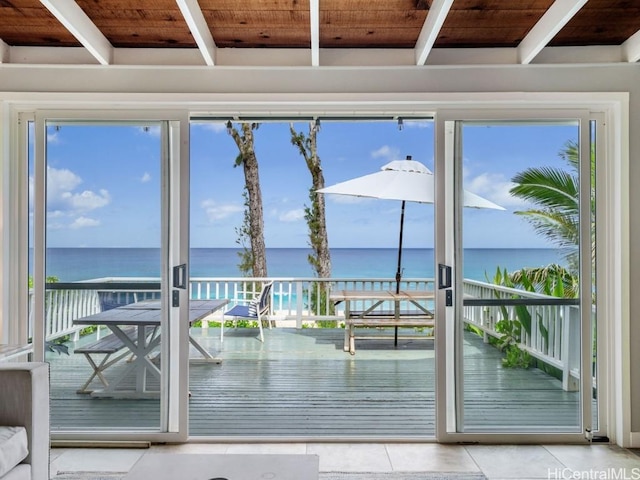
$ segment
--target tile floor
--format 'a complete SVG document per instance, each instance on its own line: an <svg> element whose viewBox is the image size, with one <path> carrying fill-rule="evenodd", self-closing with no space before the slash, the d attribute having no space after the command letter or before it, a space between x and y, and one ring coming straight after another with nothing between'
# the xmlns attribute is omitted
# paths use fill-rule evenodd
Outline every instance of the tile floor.
<svg viewBox="0 0 640 480"><path fill-rule="evenodd" d="M614 446L600 444L588 446L560 445L484 445L456 446L427 443L413 444L314 443L268 444L212 444L155 445L147 449L119 449L57 448L51 450L51 475L55 476L59 472L89 471L104 472L127 472L142 455L161 455L165 453L266 454L318 454L321 472L340 471L345 472L483 472L489 480L526 479L568 480L573 479L601 479L640 480L640 457L633 452Z"/></svg>

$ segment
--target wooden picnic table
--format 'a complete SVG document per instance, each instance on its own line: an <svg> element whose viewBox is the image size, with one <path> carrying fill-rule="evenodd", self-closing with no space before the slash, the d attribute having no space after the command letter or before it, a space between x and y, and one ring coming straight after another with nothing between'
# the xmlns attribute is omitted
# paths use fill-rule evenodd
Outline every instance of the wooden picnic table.
<svg viewBox="0 0 640 480"><path fill-rule="evenodd" d="M129 351L131 360L125 369L113 380L106 384L104 389L91 392L96 396L141 397L152 395L158 395L159 391L149 390L147 384L147 372L160 380L160 370L151 360L150 355L160 344L161 300L145 300L101 312L74 320L75 325L105 325ZM230 302L222 298L221 300L191 300L189 306L189 325L222 308ZM205 361L219 362L189 334L189 341L200 353ZM135 373L136 381L134 390L119 388L133 371ZM136 334L132 335L124 329L131 326L136 328Z"/></svg>
<svg viewBox="0 0 640 480"><path fill-rule="evenodd" d="M338 290L331 292L329 298L334 304L345 303L345 320L344 351L355 354L355 333L357 327L395 327L395 345L397 345L398 333L398 327L434 327L434 313L426 307L425 302L434 299L434 292L426 290L402 290L398 292L390 290ZM402 302L412 307L409 311L402 308ZM384 308L390 304L394 307L390 309Z"/></svg>

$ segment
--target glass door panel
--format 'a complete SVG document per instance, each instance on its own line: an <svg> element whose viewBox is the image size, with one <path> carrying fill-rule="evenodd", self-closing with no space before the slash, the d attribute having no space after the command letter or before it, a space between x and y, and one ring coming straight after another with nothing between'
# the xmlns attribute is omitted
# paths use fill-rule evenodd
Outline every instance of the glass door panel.
<svg viewBox="0 0 640 480"><path fill-rule="evenodd" d="M591 291L591 260L589 155L580 147L588 144L588 128L581 128L581 121L507 122L466 121L454 122L454 206L456 240L454 249L457 299L454 338L457 377L455 383L455 431L462 433L485 432L533 432L582 433L584 426L584 359L591 356L590 328L591 313L584 315L581 299ZM504 209L492 208L471 194L493 202Z"/></svg>
<svg viewBox="0 0 640 480"><path fill-rule="evenodd" d="M142 124L57 122L48 121L43 124L46 130L44 164L38 173L38 160L29 176L38 183L43 172L46 179L46 197L42 199L46 216L43 236L39 236L39 225L34 225L36 250L33 259L37 265L41 254L44 259L44 303L45 359L51 364L51 427L53 432L70 431L157 431L163 428L161 410L162 372L167 359L160 355L166 306L162 295L161 282L163 267L163 167L165 155L159 122ZM39 239L44 238L44 248L38 252ZM36 198L31 207L36 210L40 207Z"/></svg>

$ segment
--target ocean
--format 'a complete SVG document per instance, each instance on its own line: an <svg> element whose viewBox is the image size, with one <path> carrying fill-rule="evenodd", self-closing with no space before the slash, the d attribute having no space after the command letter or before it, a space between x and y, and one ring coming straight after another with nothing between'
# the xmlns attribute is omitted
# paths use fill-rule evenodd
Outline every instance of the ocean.
<svg viewBox="0 0 640 480"><path fill-rule="evenodd" d="M56 276L60 282L80 281L104 277L160 277L160 249L148 248L49 248L47 252L46 276ZM513 271L525 267L545 266L552 263L565 264L561 250L553 249L464 249L464 278L484 281L487 275L492 279L498 266ZM397 267L397 249L387 248L340 248L331 250L332 264L332 278L394 278ZM190 254L191 277L241 277L238 267L239 260L238 250L234 248L193 248ZM307 260L310 250L305 248L269 248L267 252L268 275L272 277L314 277L313 271ZM434 249L407 249L402 250L403 278L434 278Z"/></svg>

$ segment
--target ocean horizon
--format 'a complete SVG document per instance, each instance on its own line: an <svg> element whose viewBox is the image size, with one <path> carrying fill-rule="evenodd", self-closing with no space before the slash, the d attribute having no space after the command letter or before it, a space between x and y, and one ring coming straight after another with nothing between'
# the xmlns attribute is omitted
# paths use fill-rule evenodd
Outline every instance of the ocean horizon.
<svg viewBox="0 0 640 480"><path fill-rule="evenodd" d="M160 277L160 251L156 248L47 248L46 276L56 276L61 283L107 277ZM512 271L527 267L545 266L552 263L565 264L562 250L537 248L527 249L493 249L476 248L464 250L464 278L482 281L493 277L498 267ZM331 248L332 278L394 278L397 269L398 251L393 248ZM190 253L190 277L240 277L238 248L191 248ZM268 275L272 277L313 277L314 273L307 259L311 252L310 248L266 248ZM434 250L430 248L405 248L402 253L403 278L434 278Z"/></svg>

